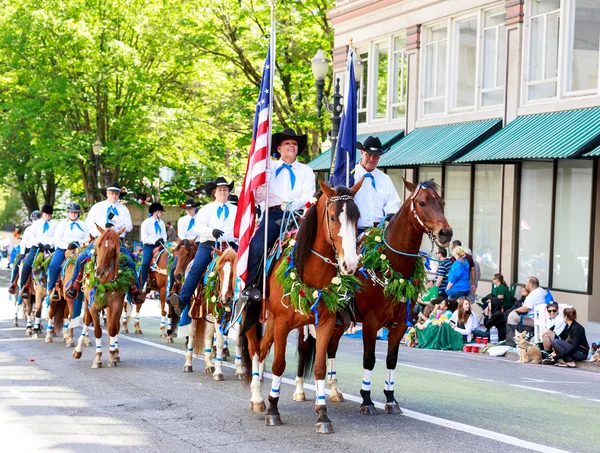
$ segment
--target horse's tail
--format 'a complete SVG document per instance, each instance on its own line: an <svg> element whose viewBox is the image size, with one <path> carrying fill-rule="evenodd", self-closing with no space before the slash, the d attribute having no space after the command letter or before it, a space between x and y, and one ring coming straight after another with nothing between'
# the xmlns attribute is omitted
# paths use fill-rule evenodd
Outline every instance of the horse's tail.
<svg viewBox="0 0 600 453"><path fill-rule="evenodd" d="M67 310L66 303L66 299L62 298L56 302L56 305L54 313L54 331L58 336L62 332L65 315L65 311Z"/></svg>
<svg viewBox="0 0 600 453"><path fill-rule="evenodd" d="M205 319L194 319L194 342L193 347L195 356L204 352L204 338L206 323Z"/></svg>
<svg viewBox="0 0 600 453"><path fill-rule="evenodd" d="M304 329L305 328L301 327L298 330L298 345L297 349L298 353L298 377L305 377L311 374L313 370L316 354L316 339L310 333L305 340Z"/></svg>

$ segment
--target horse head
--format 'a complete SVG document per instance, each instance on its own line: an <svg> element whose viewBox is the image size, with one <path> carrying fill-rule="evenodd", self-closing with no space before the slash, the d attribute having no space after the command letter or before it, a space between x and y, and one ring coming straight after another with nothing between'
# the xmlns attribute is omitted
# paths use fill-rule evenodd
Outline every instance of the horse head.
<svg viewBox="0 0 600 453"><path fill-rule="evenodd" d="M412 214L413 224L417 230L421 230L426 234L440 247L447 247L452 238L453 234L452 229L444 215L444 209L445 203L442 197L438 194L439 186L432 180L424 181L416 185L408 181L404 180L405 187L411 192L411 195L405 203L411 203L410 207Z"/></svg>
<svg viewBox="0 0 600 453"><path fill-rule="evenodd" d="M179 281L182 279L189 264L194 258L197 250L197 247L194 240L184 239L177 244L173 251L174 254L177 258L177 264L175 268L174 273L175 278Z"/></svg>
<svg viewBox="0 0 600 453"><path fill-rule="evenodd" d="M94 246L96 258L95 277L103 283L112 279L111 275L116 275L119 269L120 239L120 235L124 232L124 228L117 231L113 228L104 229L99 226L97 226L101 234L96 240Z"/></svg>
<svg viewBox="0 0 600 453"><path fill-rule="evenodd" d="M233 299L237 280L236 275L236 271L238 256L236 251L232 248L228 248L222 252L218 250L216 251L219 256L214 270L219 273L219 282L218 291L221 302L224 306L230 306Z"/></svg>
<svg viewBox="0 0 600 453"><path fill-rule="evenodd" d="M358 208L354 201L354 196L361 187L364 177L349 189L342 186L332 188L323 182L318 181L324 194L319 200L317 208L319 212L319 218L325 218L322 227L322 232L325 236L326 241L331 244L337 257L337 264L342 275L352 275L358 266L359 260L356 247L356 240L358 229L358 222L360 215Z"/></svg>

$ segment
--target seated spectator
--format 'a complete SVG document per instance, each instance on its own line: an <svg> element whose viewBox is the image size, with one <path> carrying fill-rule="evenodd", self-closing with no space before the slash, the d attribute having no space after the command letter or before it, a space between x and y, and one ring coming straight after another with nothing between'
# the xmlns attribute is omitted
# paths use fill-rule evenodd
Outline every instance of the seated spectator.
<svg viewBox="0 0 600 453"><path fill-rule="evenodd" d="M496 273L493 278L492 297L496 297L502 301L502 309L507 310L511 308L513 304L512 296L508 287L507 283L506 283L502 274Z"/></svg>
<svg viewBox="0 0 600 453"><path fill-rule="evenodd" d="M456 260L451 265L448 277L448 284L446 289L449 299L453 300L464 296L468 296L471 290L470 275L469 264L466 259L466 255L462 247L456 246L453 250L453 256Z"/></svg>
<svg viewBox="0 0 600 453"><path fill-rule="evenodd" d="M477 317L472 313L470 301L465 295L458 300L458 310L453 313L450 322L454 329L463 336L463 342L470 342L472 339L472 332L477 326Z"/></svg>
<svg viewBox="0 0 600 453"><path fill-rule="evenodd" d="M510 309L506 310L504 310L504 316L505 320L507 320L510 313L518 308L522 307L523 304L526 298L529 294L529 292L526 287L522 287L521 292L521 297L517 300L516 300L514 304Z"/></svg>
<svg viewBox="0 0 600 453"><path fill-rule="evenodd" d="M461 334L455 330L449 320L451 313L447 308L450 302L447 300L442 300L438 306L434 308L428 320L415 330L419 349L432 349L461 351L463 346L463 338Z"/></svg>
<svg viewBox="0 0 600 453"><path fill-rule="evenodd" d="M559 338L562 340L566 340L567 334L566 324L563 317L559 312L559 307L557 303L553 301L547 305L548 318L546 322L545 329L541 332L541 336L543 344L543 349L549 353L552 349L552 344L555 338Z"/></svg>
<svg viewBox="0 0 600 453"><path fill-rule="evenodd" d="M567 325L566 332L567 339L563 340L559 338L555 338L552 343L553 354L541 363L548 364L553 364L563 367L576 367L575 361L582 361L587 359L589 352L589 344L587 340L584 327L576 321L577 317L577 313L575 308L567 308L563 310L563 316L564 320Z"/></svg>
<svg viewBox="0 0 600 453"><path fill-rule="evenodd" d="M437 252L437 258L439 261L437 270L436 275L436 279L435 284L438 288L439 296L446 298L447 294L446 290L448 282L448 276L450 268L452 263L448 257L448 251L444 248L439 248Z"/></svg>
<svg viewBox="0 0 600 453"><path fill-rule="evenodd" d="M504 312L502 304L502 300L496 297L491 297L489 304L489 315L484 324L485 330L480 329L478 328L473 331L473 336L478 337L490 337L489 331L492 327L496 327L498 331L498 340L501 342L506 340L506 321L504 316Z"/></svg>
<svg viewBox="0 0 600 453"><path fill-rule="evenodd" d="M439 297L437 286L435 286L433 281L429 280L426 284L427 294L419 297L414 307L413 311L415 315L419 314L423 311L424 307L435 299Z"/></svg>
<svg viewBox="0 0 600 453"><path fill-rule="evenodd" d="M407 334L405 344L409 347L413 347L417 346L418 342L417 334L416 333L416 329L423 330L428 326L430 322L429 318L435 307L433 303L429 303L423 310L423 312L419 314L417 322L414 327L410 328Z"/></svg>
<svg viewBox="0 0 600 453"><path fill-rule="evenodd" d="M514 333L518 326L522 323L523 325L533 327L534 325L533 314L536 306L542 304L546 305L546 290L540 287L538 279L532 276L527 279L525 287L529 293L525 299L522 306L510 312L507 319L507 336L506 341L508 345L514 345Z"/></svg>

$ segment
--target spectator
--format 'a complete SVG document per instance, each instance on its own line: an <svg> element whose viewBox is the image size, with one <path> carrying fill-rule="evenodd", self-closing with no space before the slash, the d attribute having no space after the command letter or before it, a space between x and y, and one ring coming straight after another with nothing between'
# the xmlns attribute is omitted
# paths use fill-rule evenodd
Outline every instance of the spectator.
<svg viewBox="0 0 600 453"><path fill-rule="evenodd" d="M479 278L478 263L477 266L473 258L472 254L466 252L463 247L463 251L465 251L465 258L469 265L469 270L470 290L469 297L472 303L473 303L476 297L476 291L478 283ZM452 242L452 250L457 247L461 247L462 249L462 244L460 240L456 240ZM451 259L452 263L455 261L454 254Z"/></svg>
<svg viewBox="0 0 600 453"><path fill-rule="evenodd" d="M463 342L470 342L472 339L472 332L477 326L477 317L472 313L470 302L466 296L464 296L458 299L458 310L453 313L450 322L454 329L463 336Z"/></svg>
<svg viewBox="0 0 600 453"><path fill-rule="evenodd" d="M522 306L510 312L507 319L507 344L514 345L514 332L522 321L522 325L533 327L534 325L533 314L536 306L542 304L546 305L546 290L545 290L539 286L539 281L536 277L530 276L527 280L525 288L526 288L529 294L525 299Z"/></svg>
<svg viewBox="0 0 600 453"><path fill-rule="evenodd" d="M478 328L473 331L473 335L476 337L490 337L489 331L492 327L496 327L498 331L498 340L501 342L506 340L506 322L502 305L502 300L496 297L491 297L488 305L489 309L489 314L484 324L486 330L482 330Z"/></svg>
<svg viewBox="0 0 600 453"><path fill-rule="evenodd" d="M549 353L552 349L552 344L555 338L559 338L562 340L566 340L567 334L566 324L563 317L559 312L559 307L557 303L553 301L547 305L548 318L546 322L545 329L541 332L541 336L543 344L543 349Z"/></svg>
<svg viewBox="0 0 600 453"><path fill-rule="evenodd" d="M469 264L466 259L466 255L462 247L458 246L453 248L453 256L455 260L451 265L448 277L448 284L446 289L449 299L453 300L463 296L468 296L470 292L471 288L469 274Z"/></svg>
<svg viewBox="0 0 600 453"><path fill-rule="evenodd" d="M413 312L416 316L423 311L424 307L438 297L438 288L434 285L432 281L428 281L426 284L427 294L419 297L414 307Z"/></svg>
<svg viewBox="0 0 600 453"><path fill-rule="evenodd" d="M177 238L177 234L171 222L166 222L166 226L167 242L174 242Z"/></svg>
<svg viewBox="0 0 600 453"><path fill-rule="evenodd" d="M435 284L438 289L439 296L446 298L447 296L446 290L448 282L448 276L452 263L450 259L448 259L448 251L444 248L439 248L437 252L437 259L439 260L438 267L436 273L436 280Z"/></svg>
<svg viewBox="0 0 600 453"><path fill-rule="evenodd" d="M512 296L508 287L507 283L506 283L502 274L496 273L493 278L492 296L496 297L502 301L501 305L503 309L508 310L513 305Z"/></svg>
<svg viewBox="0 0 600 453"><path fill-rule="evenodd" d="M552 348L554 352L550 358L544 360L542 363L547 364L554 364L563 367L576 367L575 361L581 361L586 360L589 353L589 344L587 340L584 327L576 321L577 317L577 313L575 308L564 308L563 315L564 320L567 325L566 334L567 338L566 341L559 338L555 338L552 343Z"/></svg>

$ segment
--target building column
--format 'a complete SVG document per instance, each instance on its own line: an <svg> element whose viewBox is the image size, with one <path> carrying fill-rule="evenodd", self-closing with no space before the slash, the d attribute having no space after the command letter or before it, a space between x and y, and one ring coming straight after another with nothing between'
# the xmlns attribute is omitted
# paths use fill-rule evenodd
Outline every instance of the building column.
<svg viewBox="0 0 600 453"><path fill-rule="evenodd" d="M517 273L515 267L516 258L515 254L518 253L518 245L515 225L519 223L518 200L518 190L519 166L512 164L507 164L503 166L502 176L503 180L502 185L502 202L501 206L502 212L500 245L500 273L504 276L506 281L513 283L517 281Z"/></svg>
<svg viewBox="0 0 600 453"><path fill-rule="evenodd" d="M523 25L524 11L524 0L506 0L506 17L505 24L507 32L507 71L505 85L505 101L504 126L516 118L521 99L522 81L522 72L521 68L522 60L523 39L524 23Z"/></svg>
<svg viewBox="0 0 600 453"><path fill-rule="evenodd" d="M420 43L421 25L416 25L407 30L407 47L406 54L408 62L407 66L408 68L407 81L408 91L407 95L406 116L405 135L414 130L416 122L418 118L419 94L419 81Z"/></svg>
<svg viewBox="0 0 600 453"><path fill-rule="evenodd" d="M597 226L600 225L600 184L598 181L598 176L596 176L594 202L595 200L595 214L591 221L592 223L591 228L594 228L593 237L593 247L590 247L591 251L592 265L592 286L591 294L588 305L588 321L600 322L600 227ZM600 162L596 157L594 160L595 170L595 174L598 175L600 170Z"/></svg>

